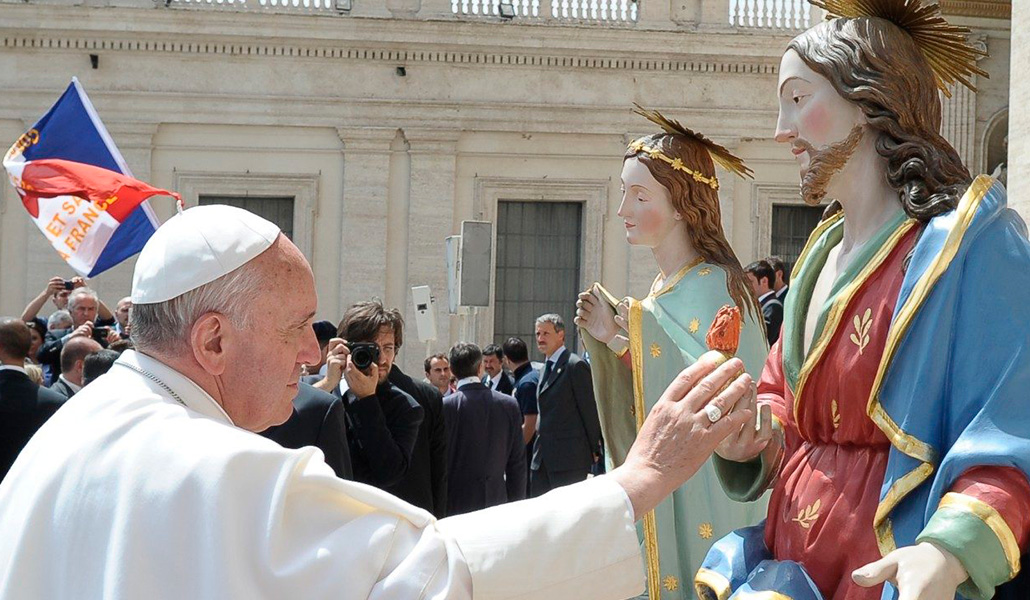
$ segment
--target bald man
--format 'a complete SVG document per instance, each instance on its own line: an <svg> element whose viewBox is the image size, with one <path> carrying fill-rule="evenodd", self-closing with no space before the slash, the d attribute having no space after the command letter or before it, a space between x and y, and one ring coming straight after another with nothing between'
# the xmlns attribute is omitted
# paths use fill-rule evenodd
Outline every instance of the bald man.
<svg viewBox="0 0 1030 600"><path fill-rule="evenodd" d="M84 362L87 356L104 348L92 338L78 336L70 338L64 345L60 354L60 362L62 371L57 380L51 385L50 389L66 398L70 398L82 389L83 383L83 372Z"/></svg>
<svg viewBox="0 0 1030 600"><path fill-rule="evenodd" d="M26 373L24 366L32 342L29 328L20 319L0 318L0 480L3 480L15 459L28 441L65 401L64 397L33 382Z"/></svg>
<svg viewBox="0 0 1030 600"><path fill-rule="evenodd" d="M240 209L204 205L184 211L159 228L138 257L133 280L131 324L137 351L126 351L108 373L70 400L31 440L0 487L0 598L85 598L169 600L183 598L449 600L488 598L621 600L643 591L644 573L634 524L701 467L721 440L754 418L754 389L739 360L696 363L671 385L650 413L625 463L608 474L528 501L441 520L378 489L336 478L316 448L286 449L255 434L290 417L301 366L318 361L319 349L311 324L317 308L313 273L302 254L274 225ZM347 385L357 390L378 380L377 364L359 371L343 346ZM66 565L55 572L43 565Z"/></svg>

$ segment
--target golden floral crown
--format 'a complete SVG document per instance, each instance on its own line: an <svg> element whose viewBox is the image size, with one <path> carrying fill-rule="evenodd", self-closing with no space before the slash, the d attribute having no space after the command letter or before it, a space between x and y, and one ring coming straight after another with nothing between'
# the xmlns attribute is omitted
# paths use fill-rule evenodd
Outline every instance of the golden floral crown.
<svg viewBox="0 0 1030 600"><path fill-rule="evenodd" d="M912 38L932 69L938 86L947 96L951 96L950 86L957 83L977 92L971 81L972 74L989 77L988 73L975 65L978 59L987 56L986 52L975 47L968 40L969 28L949 24L941 14L940 6L936 1L912 0L808 0L813 5L827 11L827 18L880 18L892 23L904 31Z"/></svg>
<svg viewBox="0 0 1030 600"><path fill-rule="evenodd" d="M753 172L744 164L742 160L731 153L724 147L685 127L677 121L667 118L658 111L645 109L634 103L634 112L660 126L666 134L682 136L688 143L697 144L708 152L711 158L722 167L742 177L753 177ZM708 186L717 191L719 190L719 179L713 174L709 176L687 166L680 157L672 158L662 152L659 148L650 146L645 143L646 136L629 144L629 149L635 152L646 154L649 158L667 163L674 169L690 175L695 181Z"/></svg>

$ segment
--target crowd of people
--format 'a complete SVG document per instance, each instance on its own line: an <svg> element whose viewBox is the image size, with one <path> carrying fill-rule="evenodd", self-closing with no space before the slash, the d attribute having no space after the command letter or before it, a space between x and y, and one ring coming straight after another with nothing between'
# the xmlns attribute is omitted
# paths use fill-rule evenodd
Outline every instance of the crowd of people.
<svg viewBox="0 0 1030 600"><path fill-rule="evenodd" d="M600 431L587 363L565 347L565 324L557 314L544 314L536 321L536 344L547 362L532 363L527 342L517 337L484 345L460 342L445 353L432 354L424 360L424 376L410 377L394 362L404 340L404 321L399 311L374 300L351 305L338 324L322 320L311 324L320 348L319 361L303 365L291 418L260 433L287 448L318 447L337 476L377 487L441 517L465 513L543 493L603 471ZM110 369L123 351L132 348L130 297L120 299L112 312L81 276L66 280L55 275L17 318L5 318L0 326L0 355L5 373L0 392L6 401L14 396L35 399L32 418L25 421L0 460L0 480L34 431L64 402ZM54 306L51 315L40 316L48 301Z"/></svg>

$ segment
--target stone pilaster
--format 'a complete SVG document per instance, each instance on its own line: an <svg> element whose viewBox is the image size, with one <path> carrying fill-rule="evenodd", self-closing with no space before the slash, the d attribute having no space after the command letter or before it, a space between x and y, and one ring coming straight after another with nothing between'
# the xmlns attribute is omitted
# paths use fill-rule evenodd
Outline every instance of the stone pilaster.
<svg viewBox="0 0 1030 600"><path fill-rule="evenodd" d="M320 314L330 307L335 307L333 319L339 319L348 306L359 301L385 297L386 281L390 153L397 129L388 127L366 128L337 127L337 132L343 144L343 167L344 179L342 208L339 212L339 239L328 242L338 244L339 258L339 272L335 287L337 292L334 298L319 298Z"/></svg>

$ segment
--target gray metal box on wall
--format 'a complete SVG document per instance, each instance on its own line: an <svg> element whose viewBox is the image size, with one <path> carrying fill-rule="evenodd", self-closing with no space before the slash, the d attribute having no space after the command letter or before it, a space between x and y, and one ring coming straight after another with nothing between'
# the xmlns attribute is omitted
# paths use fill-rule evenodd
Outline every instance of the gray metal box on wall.
<svg viewBox="0 0 1030 600"><path fill-rule="evenodd" d="M463 221L461 228L461 246L459 268L458 305L463 306L486 307L490 305L490 298L492 278L492 257L493 223L484 221Z"/></svg>

